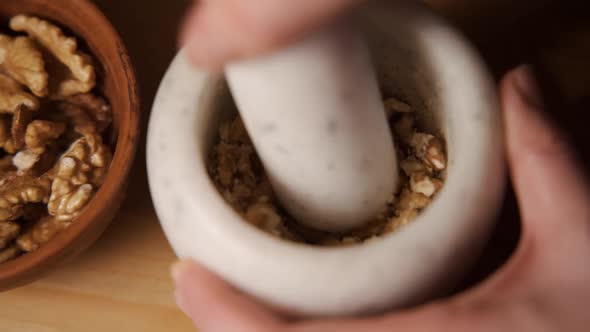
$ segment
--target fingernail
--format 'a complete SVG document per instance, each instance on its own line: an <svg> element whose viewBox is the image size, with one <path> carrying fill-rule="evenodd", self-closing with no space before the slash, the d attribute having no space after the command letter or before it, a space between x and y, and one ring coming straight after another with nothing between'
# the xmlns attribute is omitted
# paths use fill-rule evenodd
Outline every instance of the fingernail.
<svg viewBox="0 0 590 332"><path fill-rule="evenodd" d="M182 260L173 263L170 270L171 277L176 285L177 286L179 285L181 277L184 273L190 266L190 262Z"/></svg>
<svg viewBox="0 0 590 332"><path fill-rule="evenodd" d="M535 75L533 67L530 65L524 65L516 71L515 80L515 84L518 92L523 100L531 106L537 109L543 109L543 100L539 85Z"/></svg>
<svg viewBox="0 0 590 332"><path fill-rule="evenodd" d="M182 286L181 281L182 276L190 265L189 262L183 261L178 261L171 266L171 276L173 280L175 285L174 298L176 304L182 311L186 313L186 306L184 294L181 287Z"/></svg>

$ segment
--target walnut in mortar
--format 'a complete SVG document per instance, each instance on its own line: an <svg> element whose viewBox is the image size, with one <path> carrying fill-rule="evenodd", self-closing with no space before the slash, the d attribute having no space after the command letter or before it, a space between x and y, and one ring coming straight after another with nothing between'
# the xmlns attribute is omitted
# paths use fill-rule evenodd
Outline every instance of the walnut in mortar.
<svg viewBox="0 0 590 332"><path fill-rule="evenodd" d="M275 230L280 226L282 221L280 216L272 205L267 202L260 202L262 203L257 203L249 207L245 214L245 219L249 222L257 227L267 231L271 233Z"/></svg>
<svg viewBox="0 0 590 332"><path fill-rule="evenodd" d="M396 98L392 97L385 99L383 103L389 119L393 114L398 113L412 113L413 111L412 107L408 104Z"/></svg>
<svg viewBox="0 0 590 332"><path fill-rule="evenodd" d="M446 158L441 140L433 135L424 133L414 133L410 141L410 145L415 149L416 156L435 171L443 171L446 167Z"/></svg>
<svg viewBox="0 0 590 332"><path fill-rule="evenodd" d="M387 207L364 227L343 233L335 234L321 232L301 226L281 209L269 183L263 168L259 163L256 153L239 116L228 122L221 124L218 135L218 141L211 151L208 170L224 199L252 225L272 235L293 241L332 246L340 246L375 240L380 236L393 232L410 223L429 205L443 185L443 172L446 167L446 158L442 140L431 134L420 132L417 127L416 115L410 105L395 98L387 98L384 103L391 129L397 143L396 149L400 168L400 176L397 187L393 193Z"/></svg>
<svg viewBox="0 0 590 332"><path fill-rule="evenodd" d="M435 179L430 176L425 172L414 172L410 177L410 187L413 192L425 195L427 197L432 197L441 189L443 185L442 181Z"/></svg>

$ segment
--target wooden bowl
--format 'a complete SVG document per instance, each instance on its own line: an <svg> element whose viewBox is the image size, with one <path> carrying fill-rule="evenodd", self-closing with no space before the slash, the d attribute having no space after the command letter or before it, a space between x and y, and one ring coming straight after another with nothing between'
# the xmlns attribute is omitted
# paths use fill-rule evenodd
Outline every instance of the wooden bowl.
<svg viewBox="0 0 590 332"><path fill-rule="evenodd" d="M89 247L98 238L115 215L123 200L128 177L133 161L139 137L139 104L136 78L126 50L118 34L108 20L92 2L87 0L18 0L16 1L0 1L0 16L3 27L7 27L8 18L18 14L28 14L47 19L59 25L68 33L76 36L81 47L92 54L95 61L98 79L96 91L107 98L112 106L114 119L112 131L116 140L114 157L104 184L72 226L58 234L56 237L36 251L22 256L12 261L0 265L0 290L6 290L27 284L44 276L60 263L73 257Z"/></svg>

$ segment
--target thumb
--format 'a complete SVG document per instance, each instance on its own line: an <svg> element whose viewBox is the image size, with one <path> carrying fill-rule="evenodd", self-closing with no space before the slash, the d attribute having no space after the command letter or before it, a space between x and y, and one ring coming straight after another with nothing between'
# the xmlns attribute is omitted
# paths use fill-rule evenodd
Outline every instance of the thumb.
<svg viewBox="0 0 590 332"><path fill-rule="evenodd" d="M282 47L318 27L326 21L357 4L361 0L300 0L292 1L262 0L251 1L235 0L198 0L188 14L181 33L181 43L185 45L190 59L194 64L212 69L219 69L227 62L264 53Z"/></svg>
<svg viewBox="0 0 590 332"><path fill-rule="evenodd" d="M548 246L561 244L569 244L577 238L582 242L581 236L588 237L590 225L590 208L587 202L590 192L585 176L578 164L574 153L561 132L552 127L545 117L541 96L531 67L524 66L509 74L502 82L501 91L507 137L507 149L512 180L517 194L523 227L524 237L530 237Z"/></svg>
<svg viewBox="0 0 590 332"><path fill-rule="evenodd" d="M195 324L199 331L206 332L214 332L218 331L229 332L271 332L278 331L277 326L280 320L268 310L249 298L235 290L223 281L204 268L191 261L182 261L172 266L172 275L176 288L174 296L178 306Z"/></svg>

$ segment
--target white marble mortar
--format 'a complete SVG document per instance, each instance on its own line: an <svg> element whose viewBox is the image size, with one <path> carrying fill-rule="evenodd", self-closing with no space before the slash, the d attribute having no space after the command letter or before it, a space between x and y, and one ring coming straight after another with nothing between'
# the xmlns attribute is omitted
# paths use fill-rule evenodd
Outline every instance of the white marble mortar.
<svg viewBox="0 0 590 332"><path fill-rule="evenodd" d="M447 138L449 163L445 186L434 201L415 221L398 232L362 245L338 248L315 247L283 241L266 234L245 223L223 199L208 176L205 162L219 122L233 111L233 106L222 77L192 68L181 51L175 59L161 84L152 112L148 135L147 157L150 188L159 219L172 246L179 257L195 259L236 287L274 306L293 313L310 316L353 315L403 307L424 301L454 285L479 254L489 235L502 198L505 180L502 127L496 93L492 79L474 50L457 32L417 3L388 1L372 3L358 13L368 37L384 92L408 102L418 111L422 125L431 130L439 130Z"/></svg>

